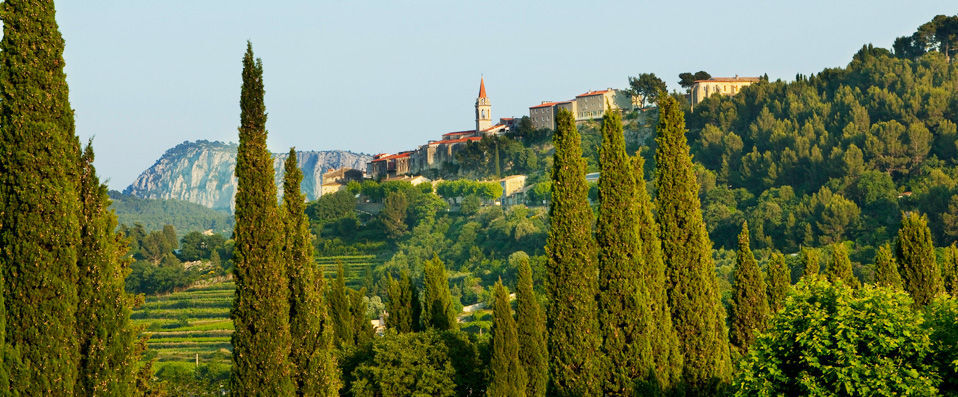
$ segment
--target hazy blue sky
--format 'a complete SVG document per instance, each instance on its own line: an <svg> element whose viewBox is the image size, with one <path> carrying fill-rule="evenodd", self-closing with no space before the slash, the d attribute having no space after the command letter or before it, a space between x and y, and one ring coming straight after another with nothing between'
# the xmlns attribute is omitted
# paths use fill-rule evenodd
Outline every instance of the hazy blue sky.
<svg viewBox="0 0 958 397"><path fill-rule="evenodd" d="M816 73L826 67L844 66L864 43L890 48L895 37L910 33L937 14L956 14L954 1L705 1L632 1L614 2L530 1L519 4L491 1L367 1L59 0L57 17L66 43L67 74L80 138L93 136L98 170L114 189L122 189L169 148L185 140L237 141L241 61L247 38L264 62L270 150L281 152L293 145L300 149L344 149L369 153L408 150L445 132L473 128L473 103L483 74L495 117L522 116L542 100L569 99L586 90L627 86L627 76L652 71L676 89L678 72L705 70L716 76L768 74L772 78L793 79L796 73Z"/></svg>

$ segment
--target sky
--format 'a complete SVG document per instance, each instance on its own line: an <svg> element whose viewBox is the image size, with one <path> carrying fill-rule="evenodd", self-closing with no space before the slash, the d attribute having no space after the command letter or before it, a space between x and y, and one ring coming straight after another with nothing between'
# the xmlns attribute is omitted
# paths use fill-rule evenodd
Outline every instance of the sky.
<svg viewBox="0 0 958 397"><path fill-rule="evenodd" d="M494 118L528 115L528 108L545 100L563 100L593 89L626 88L628 77L653 72L677 90L678 73L705 70L713 76L755 76L767 73L771 79L793 80L797 73L812 74L828 67L845 66L864 43L889 48L896 37L909 34L936 15L958 13L953 0L749 1L479 1L156 0L58 0L57 19L66 43L64 58L80 142L93 138L97 171L112 189L122 190L170 148L184 141L204 140L237 141L242 56L248 39L263 62L269 135L267 143L271 151L340 149L371 154L411 149L446 132L474 128L474 105L480 78L484 76Z"/></svg>

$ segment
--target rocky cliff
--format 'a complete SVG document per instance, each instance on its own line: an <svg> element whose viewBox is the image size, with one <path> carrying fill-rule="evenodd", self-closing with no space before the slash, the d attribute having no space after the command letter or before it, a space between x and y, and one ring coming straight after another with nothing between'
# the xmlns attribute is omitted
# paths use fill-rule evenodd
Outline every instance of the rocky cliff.
<svg viewBox="0 0 958 397"><path fill-rule="evenodd" d="M178 199L202 205L211 208L232 210L234 197L236 190L236 179L234 173L237 145L233 143L202 141L184 142L168 150L155 164L138 176L136 180L124 190L124 193L144 198L157 199ZM365 165L372 157L368 155L336 150L334 151L297 151L299 165L304 175L301 189L308 199L312 200L319 197L321 191L322 175L326 171L343 167L365 169ZM283 162L288 153L273 154L277 190L282 193Z"/></svg>

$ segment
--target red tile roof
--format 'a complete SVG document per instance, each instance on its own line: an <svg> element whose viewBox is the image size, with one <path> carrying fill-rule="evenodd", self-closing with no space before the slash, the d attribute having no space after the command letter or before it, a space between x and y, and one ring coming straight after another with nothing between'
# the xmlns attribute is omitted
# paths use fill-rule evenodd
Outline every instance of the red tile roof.
<svg viewBox="0 0 958 397"><path fill-rule="evenodd" d="M594 91L590 91L576 96L578 97L576 98L581 97L592 96L605 94L606 93L613 90L609 89L606 90Z"/></svg>
<svg viewBox="0 0 958 397"><path fill-rule="evenodd" d="M475 133L475 130L465 130L463 131L459 131L446 133L442 135L444 137L449 136L462 135L471 134Z"/></svg>
<svg viewBox="0 0 958 397"><path fill-rule="evenodd" d="M388 160L392 160L400 158L410 157L410 156L412 152L410 151L406 151L408 152L403 152L396 154L391 155L375 159L371 162L385 161Z"/></svg>
<svg viewBox="0 0 958 397"><path fill-rule="evenodd" d="M484 78L481 77L480 89L479 94L479 98L486 98L486 92L484 84Z"/></svg>
<svg viewBox="0 0 958 397"><path fill-rule="evenodd" d="M463 142L470 141L478 141L482 139L481 137L464 137L466 138L453 139L441 141L442 144L450 144Z"/></svg>
<svg viewBox="0 0 958 397"><path fill-rule="evenodd" d="M530 109L538 108L551 107L562 102L546 102L539 105L531 106Z"/></svg>
<svg viewBox="0 0 958 397"><path fill-rule="evenodd" d="M760 81L760 77L739 77L717 77L704 80L696 80L695 83L702 82L756 82Z"/></svg>
<svg viewBox="0 0 958 397"><path fill-rule="evenodd" d="M492 130L501 127L505 127L505 125L503 124L497 124L481 131L484 132Z"/></svg>

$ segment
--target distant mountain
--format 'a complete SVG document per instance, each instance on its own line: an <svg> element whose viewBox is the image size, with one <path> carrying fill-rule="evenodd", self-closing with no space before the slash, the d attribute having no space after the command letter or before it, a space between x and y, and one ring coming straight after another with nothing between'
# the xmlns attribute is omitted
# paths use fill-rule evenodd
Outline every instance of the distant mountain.
<svg viewBox="0 0 958 397"><path fill-rule="evenodd" d="M233 217L229 212L221 210L214 210L201 205L179 200L146 199L124 194L116 191L110 191L109 195L112 201L111 208L117 213L118 223L130 226L139 223L148 231L162 229L165 224L173 225L179 235L182 236L191 231L211 231L229 236L233 228Z"/></svg>
<svg viewBox="0 0 958 397"><path fill-rule="evenodd" d="M141 174L123 193L143 198L160 199L178 199L198 204L215 209L232 210L236 186L235 169L237 144L201 140L194 142L186 141L170 149L152 166ZM346 151L335 150L331 151L297 151L298 163L305 176L301 185L302 192L311 200L317 198L321 193L322 174L329 170L345 167L363 169L372 156ZM275 179L280 194L282 190L283 162L288 154L274 154Z"/></svg>

